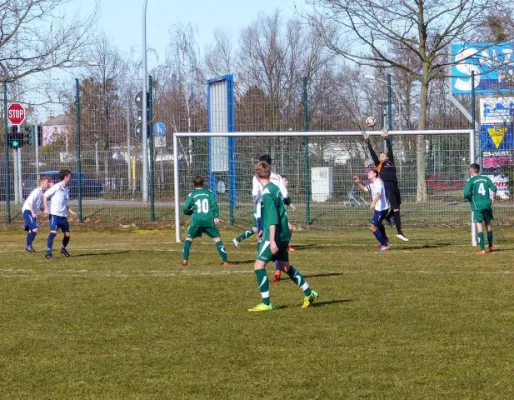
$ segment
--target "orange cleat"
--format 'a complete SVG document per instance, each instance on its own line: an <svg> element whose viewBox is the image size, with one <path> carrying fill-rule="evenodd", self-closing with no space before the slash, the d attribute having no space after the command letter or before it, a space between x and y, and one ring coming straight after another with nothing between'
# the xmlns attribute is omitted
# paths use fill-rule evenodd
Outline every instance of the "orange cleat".
<svg viewBox="0 0 514 400"><path fill-rule="evenodd" d="M223 262L223 267L232 267L237 265L235 263L227 262Z"/></svg>
<svg viewBox="0 0 514 400"><path fill-rule="evenodd" d="M188 260L183 260L181 263L182 266L187 266L188 264Z"/></svg>
<svg viewBox="0 0 514 400"><path fill-rule="evenodd" d="M477 255L486 255L486 251L484 250L479 250L481 251L477 251Z"/></svg>
<svg viewBox="0 0 514 400"><path fill-rule="evenodd" d="M289 252L294 252L296 251L292 246L288 245L287 250Z"/></svg>
<svg viewBox="0 0 514 400"><path fill-rule="evenodd" d="M280 270L276 270L272 280L273 280L274 283L279 283L281 278L281 272Z"/></svg>
<svg viewBox="0 0 514 400"><path fill-rule="evenodd" d="M488 246L489 252L494 252L495 250L494 246Z"/></svg>

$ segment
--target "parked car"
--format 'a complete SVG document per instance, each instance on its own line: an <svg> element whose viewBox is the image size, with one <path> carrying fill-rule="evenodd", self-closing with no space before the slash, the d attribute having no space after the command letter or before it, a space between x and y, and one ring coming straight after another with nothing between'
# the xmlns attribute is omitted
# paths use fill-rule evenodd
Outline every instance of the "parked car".
<svg viewBox="0 0 514 400"><path fill-rule="evenodd" d="M435 174L427 177L427 187L432 189L435 191L463 190L464 188L466 179L455 175L447 174Z"/></svg>
<svg viewBox="0 0 514 400"><path fill-rule="evenodd" d="M103 195L103 184L98 180L92 179L81 173L81 192L82 196L91 198L100 197ZM39 185L38 179L36 174L30 174L23 180L22 185L23 197L27 198L31 191ZM69 186L70 196L72 199L77 198L78 180L78 174L72 171L71 181L70 179ZM40 171L40 176L45 176L49 178L51 184L58 183L59 181L59 171L54 170L52 171Z"/></svg>

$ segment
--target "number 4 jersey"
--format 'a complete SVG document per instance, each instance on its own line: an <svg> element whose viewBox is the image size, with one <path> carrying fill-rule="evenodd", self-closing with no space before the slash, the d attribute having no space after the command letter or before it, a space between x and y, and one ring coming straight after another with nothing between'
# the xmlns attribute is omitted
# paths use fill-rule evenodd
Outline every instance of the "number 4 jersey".
<svg viewBox="0 0 514 400"><path fill-rule="evenodd" d="M478 175L470 178L466 183L464 191L464 198L470 201L471 207L473 211L487 209L491 207L490 191L494 192L498 191L496 187L489 177L480 175Z"/></svg>
<svg viewBox="0 0 514 400"><path fill-rule="evenodd" d="M190 226L212 227L215 226L213 219L219 217L219 209L215 198L213 194L209 189L202 188L196 189L190 193L184 205L183 210L186 215L192 215Z"/></svg>

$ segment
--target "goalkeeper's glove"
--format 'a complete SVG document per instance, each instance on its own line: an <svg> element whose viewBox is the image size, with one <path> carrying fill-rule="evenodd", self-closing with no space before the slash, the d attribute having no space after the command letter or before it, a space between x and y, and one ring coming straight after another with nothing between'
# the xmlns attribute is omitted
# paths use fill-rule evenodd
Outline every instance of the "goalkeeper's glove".
<svg viewBox="0 0 514 400"><path fill-rule="evenodd" d="M363 137L365 141L368 141L369 139L369 134L363 131L362 134Z"/></svg>
<svg viewBox="0 0 514 400"><path fill-rule="evenodd" d="M389 135L388 131L385 127L381 132L381 136L385 139L387 139Z"/></svg>

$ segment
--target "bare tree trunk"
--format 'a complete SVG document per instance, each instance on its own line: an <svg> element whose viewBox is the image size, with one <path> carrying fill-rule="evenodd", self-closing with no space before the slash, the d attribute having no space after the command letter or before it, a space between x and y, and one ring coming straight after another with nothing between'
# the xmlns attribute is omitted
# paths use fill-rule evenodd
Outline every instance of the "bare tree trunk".
<svg viewBox="0 0 514 400"><path fill-rule="evenodd" d="M416 155L417 177L417 183L416 202L423 202L427 201L427 189L425 175L425 137L422 135L418 135L416 142ZM429 63L423 63L423 72L421 78L420 112L418 123L418 129L422 130L426 129L428 113L428 102L429 80Z"/></svg>

